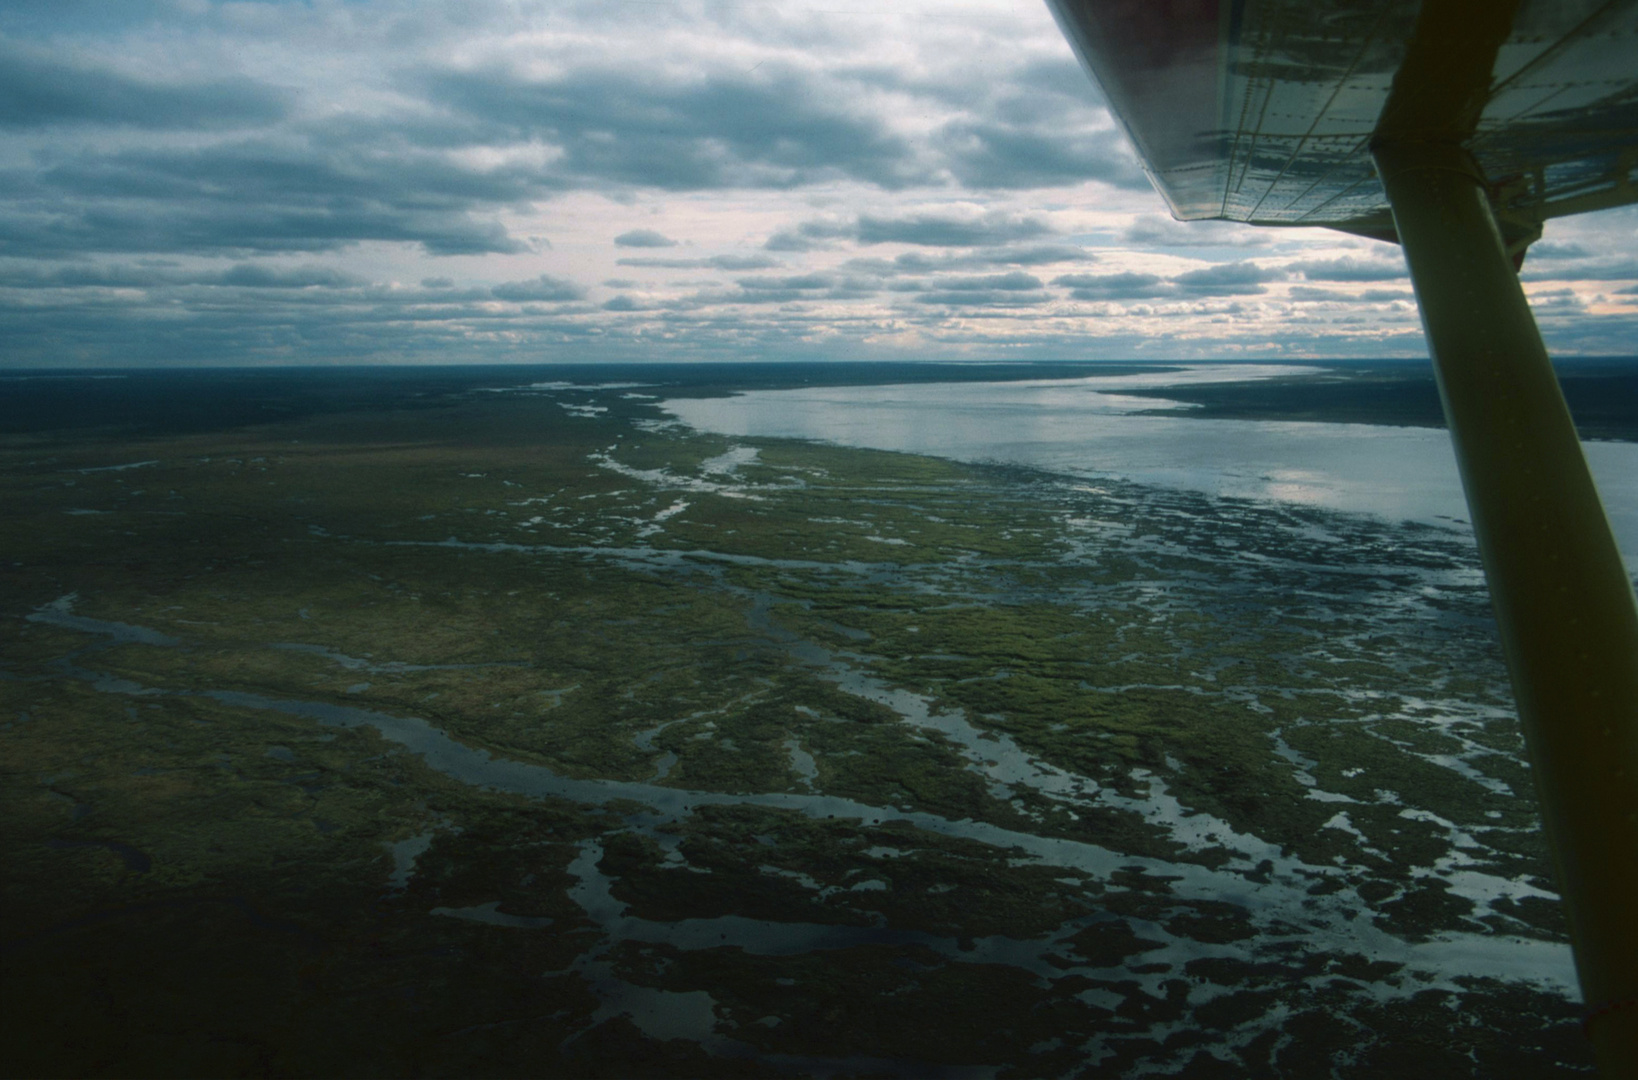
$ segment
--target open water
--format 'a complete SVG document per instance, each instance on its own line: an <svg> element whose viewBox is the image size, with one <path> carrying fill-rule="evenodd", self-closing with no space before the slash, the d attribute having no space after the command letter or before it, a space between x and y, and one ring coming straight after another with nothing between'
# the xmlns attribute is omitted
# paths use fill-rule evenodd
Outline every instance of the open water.
<svg viewBox="0 0 1638 1080"><path fill-rule="evenodd" d="M969 462L1001 462L1085 477L1109 477L1228 496L1274 500L1445 526L1465 526L1467 511L1448 434L1443 430L1348 423L1282 422L1193 418L1183 415L1190 406L1175 403L1179 415L1138 415L1168 403L1121 393L1127 389L1288 376L1302 370L1285 365L1211 364L1158 373L991 383L975 382L750 390L729 397L667 400L664 409L695 429L730 435L814 439L848 446L919 453ZM1583 445L1629 568L1638 568L1638 443L1588 442Z"/></svg>

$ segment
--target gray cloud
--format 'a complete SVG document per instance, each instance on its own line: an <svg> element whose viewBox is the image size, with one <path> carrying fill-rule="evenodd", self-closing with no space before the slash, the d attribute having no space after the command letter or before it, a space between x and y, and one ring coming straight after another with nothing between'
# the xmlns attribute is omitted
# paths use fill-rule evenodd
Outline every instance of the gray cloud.
<svg viewBox="0 0 1638 1080"><path fill-rule="evenodd" d="M799 72L786 71L764 78L719 73L669 80L646 74L650 68L575 69L551 80L535 80L510 72L432 72L419 77L424 96L508 141L542 140L563 150L552 170L576 186L616 183L672 190L697 190L722 187L785 188L845 177L895 190L928 177L908 142L889 131L878 117L837 106L838 95Z"/></svg>
<svg viewBox="0 0 1638 1080"><path fill-rule="evenodd" d="M1068 132L1051 124L1037 128L990 122L955 121L943 127L932 142L943 153L954 176L967 187L997 189L1024 189L1074 184L1096 179L1129 190L1148 190L1149 184L1122 134L1110 128L1088 132Z"/></svg>
<svg viewBox="0 0 1638 1080"><path fill-rule="evenodd" d="M796 252L803 252L830 247L830 241L857 235L857 226L852 223L818 220L811 220L777 232L770 236L763 246L766 250Z"/></svg>
<svg viewBox="0 0 1638 1080"><path fill-rule="evenodd" d="M1528 250L1528 260L1583 258L1591 256L1593 252L1582 244L1571 242L1559 242L1543 240L1531 245Z"/></svg>
<svg viewBox="0 0 1638 1080"><path fill-rule="evenodd" d="M81 153L40 170L13 169L0 175L0 189L14 193L10 200L0 199L0 254L55 257L80 252L328 251L370 240L418 244L435 255L527 251L496 222L481 219L478 213L542 194L537 178L522 169L479 171L458 167L445 157L405 144L399 134L385 130L346 131L320 126L287 137L238 140L201 147L181 146L122 150L103 154Z"/></svg>
<svg viewBox="0 0 1638 1080"><path fill-rule="evenodd" d="M1170 280L1180 289L1195 295L1251 295L1267 292L1264 283L1285 277L1283 273L1263 268L1247 260L1217 265L1176 275Z"/></svg>
<svg viewBox="0 0 1638 1080"><path fill-rule="evenodd" d="M329 267L319 266L281 267L258 264L240 263L222 271L185 271L167 267L120 264L86 264L80 263L48 269L12 267L0 271L0 287L30 289L93 288L150 289L182 286L211 286L261 289L350 288L366 284L362 278Z"/></svg>
<svg viewBox="0 0 1638 1080"><path fill-rule="evenodd" d="M857 272L880 277L908 273L926 273L984 267L1007 266L1040 266L1066 262L1087 263L1097 261L1094 254L1078 246L1054 244L1021 246L1008 245L980 248L960 253L933 255L920 251L903 252L891 260L872 257L860 257L846 261L844 267Z"/></svg>
<svg viewBox="0 0 1638 1080"><path fill-rule="evenodd" d="M1574 260L1554 263L1551 267L1532 266L1527 257L1524 269L1520 276L1523 281L1594 280L1602 281L1638 279L1638 259L1630 258Z"/></svg>
<svg viewBox="0 0 1638 1080"><path fill-rule="evenodd" d="M687 258L632 257L617 260L618 265L636 267L672 269L717 269L727 271L743 271L775 268L785 265L779 260L771 257L758 255L718 255L709 257Z"/></svg>
<svg viewBox="0 0 1638 1080"><path fill-rule="evenodd" d="M1170 294L1173 290L1170 284L1156 275L1127 272L1110 274L1075 274L1063 275L1053 279L1053 285L1071 287L1073 299L1084 301L1104 301L1154 298Z"/></svg>
<svg viewBox="0 0 1638 1080"><path fill-rule="evenodd" d="M219 283L223 285L258 288L307 288L311 287L342 288L363 284L362 279L330 268L314 266L283 269L254 264L239 264L220 275Z"/></svg>
<svg viewBox="0 0 1638 1080"><path fill-rule="evenodd" d="M1056 231L1039 219L995 212L977 217L930 213L891 217L862 214L854 221L812 220L775 233L763 246L768 250L803 251L829 246L829 241L847 238L860 244L901 243L929 247L992 247L1052 234Z"/></svg>
<svg viewBox="0 0 1638 1080"><path fill-rule="evenodd" d="M490 292L497 299L522 302L537 301L567 301L583 299L585 290L573 282L543 274L532 280L505 283L492 287Z"/></svg>
<svg viewBox="0 0 1638 1080"><path fill-rule="evenodd" d="M22 129L69 125L109 125L156 129L212 129L265 124L285 117L289 104L287 93L238 76L198 82L160 82L120 73L106 66L66 61L43 51L28 49L0 38L0 128Z"/></svg>
<svg viewBox="0 0 1638 1080"><path fill-rule="evenodd" d="M1353 293L1331 288L1322 288L1300 285L1292 285L1288 291L1289 295L1293 300L1319 302L1360 303L1377 303L1414 300L1414 295L1410 290L1368 289L1358 293Z"/></svg>
<svg viewBox="0 0 1638 1080"><path fill-rule="evenodd" d="M817 290L830 288L834 284L834 280L831 276L823 274L806 274L786 277L759 277L738 279L737 284L744 289L754 291L778 290L783 291Z"/></svg>
<svg viewBox="0 0 1638 1080"><path fill-rule="evenodd" d="M957 182L972 188L1012 190L1076 184L1095 179L1133 190L1148 190L1148 184L1131 149L1111 121L1107 108L1092 82L1066 52L1050 59L1036 58L998 78L933 77L895 69L875 69L855 74L859 80L933 100L960 114L932 130L928 146Z"/></svg>
<svg viewBox="0 0 1638 1080"><path fill-rule="evenodd" d="M1055 230L1038 219L997 213L992 213L979 218L970 218L933 214L917 214L896 218L860 215L855 234L860 243L865 245L891 242L938 247L974 247L999 244L1052 234Z"/></svg>
<svg viewBox="0 0 1638 1080"><path fill-rule="evenodd" d="M992 265L1037 266L1063 262L1092 262L1096 260L1096 255L1078 246L1045 244L1018 248L1000 248L971 253L966 258Z"/></svg>
<svg viewBox="0 0 1638 1080"><path fill-rule="evenodd" d="M1076 129L1107 123L1089 85L1062 59L1021 68L1025 89L995 89L989 82L878 80L878 85L924 98L969 101L979 112L963 121L986 154L1016 157L1024 171L1001 177L995 161L979 169L973 148L894 133L880 104L864 97L869 80L848 68L770 67L764 71L660 76L653 66L565 66L550 78L529 77L504 67L458 71L433 63L411 63L385 79L360 65L361 79L398 96L384 107L379 96L367 112L336 108L336 97L309 113L294 109L300 95L234 74L165 82L59 49L0 42L0 124L45 131L97 123L219 136L118 144L68 143L27 166L13 162L0 181L0 254L53 258L96 252L232 254L335 251L370 241L415 244L434 256L514 253L549 245L545 238L513 238L499 221L502 213L576 188L605 190L622 185L678 190L742 187L782 188L843 179L891 190L966 176L990 185L1018 187L1087 172L1087 160L1044 166L1045 156L1071 154L1072 138L1052 139L1030 155L1015 153L1029 127L1075 117ZM930 245L974 245L1051 230L884 216L836 225L811 221L768 238L767 250L807 251L846 236L867 244L891 239ZM525 144L549 148L545 161L494 166L465 151L502 151ZM621 233L620 246L647 246L668 240L652 229ZM174 18L162 4L143 18ZM747 269L759 264L743 261L710 268Z"/></svg>
<svg viewBox="0 0 1638 1080"><path fill-rule="evenodd" d="M1263 246L1271 243L1270 230L1221 221L1198 221L1182 222L1158 215L1141 215L1122 234L1123 241L1132 245L1168 247L1212 247Z"/></svg>
<svg viewBox="0 0 1638 1080"><path fill-rule="evenodd" d="M621 247L648 248L664 248L677 246L678 242L652 229L634 229L618 235L614 238L615 245Z"/></svg>
<svg viewBox="0 0 1638 1080"><path fill-rule="evenodd" d="M1002 274L968 277L948 277L936 279L935 285L938 289L950 291L998 291L1013 292L1039 289L1043 286L1041 280L1020 270Z"/></svg>
<svg viewBox="0 0 1638 1080"><path fill-rule="evenodd" d="M190 276L162 268L121 265L102 265L78 264L47 269L34 266L10 266L0 271L0 287L19 289L102 288L146 288L189 283Z"/></svg>
<svg viewBox="0 0 1638 1080"><path fill-rule="evenodd" d="M1286 270L1302 273L1306 279L1345 282L1358 282L1400 280L1408 277L1408 272L1402 259L1392 260L1361 260L1349 255L1328 260L1301 261L1288 264Z"/></svg>
<svg viewBox="0 0 1638 1080"><path fill-rule="evenodd" d="M701 310L719 309L726 306L745 305L783 305L819 299L818 292L807 290L771 287L742 289L736 291L716 289L705 290L668 302L667 306L675 309L696 311Z"/></svg>
<svg viewBox="0 0 1638 1080"><path fill-rule="evenodd" d="M915 303L959 307L1035 307L1047 302L1052 298L1044 293L1031 293L1008 289L994 290L970 289L934 290L916 294L913 299Z"/></svg>
<svg viewBox="0 0 1638 1080"><path fill-rule="evenodd" d="M1154 274L1138 273L1089 274L1083 273L1061 275L1053 279L1052 284L1070 288L1072 299L1091 302L1145 299L1215 296L1252 295L1267 292L1264 283L1285 277L1285 272L1265 269L1247 261L1216 265L1179 274L1167 279Z"/></svg>
<svg viewBox="0 0 1638 1080"><path fill-rule="evenodd" d="M1547 316L1572 314L1579 315L1586 311L1586 303L1573 289L1564 288L1537 293L1530 298L1531 307L1538 313Z"/></svg>

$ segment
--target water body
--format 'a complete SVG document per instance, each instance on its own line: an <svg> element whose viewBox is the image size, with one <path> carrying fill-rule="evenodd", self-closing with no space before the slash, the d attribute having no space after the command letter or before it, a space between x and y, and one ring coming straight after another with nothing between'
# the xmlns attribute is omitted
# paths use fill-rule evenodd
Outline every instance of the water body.
<svg viewBox="0 0 1638 1080"><path fill-rule="evenodd" d="M1177 416L1136 415L1168 403L1122 394L1122 390L1288 376L1304 371L1287 366L1214 364L1146 374L988 383L943 383L744 391L730 397L667 400L664 409L693 428L729 435L816 439L848 446L926 454L968 462L999 462L1094 478L1108 477L1226 496L1286 502L1448 526L1466 522L1467 512L1450 440L1445 430L1350 423L1282 422L1190 418L1187 406L1176 402ZM1628 567L1638 568L1638 443L1590 442L1583 445Z"/></svg>
<svg viewBox="0 0 1638 1080"><path fill-rule="evenodd" d="M816 820L843 818L874 826L890 820L1011 851L1020 860L1079 870L1106 880L1123 867L1158 874L1178 897L1236 903L1287 943L1300 935L1314 951L1365 951L1374 959L1406 964L1418 973L1416 982L1372 988L1381 1000L1435 985L1457 989L1464 977L1520 978L1564 994L1574 986L1573 962L1566 944L1492 934L1446 933L1412 943L1356 919L1365 906L1355 889L1342 883L1350 866L1313 866L1204 812L1184 809L1156 776L1139 771L1150 790L1144 799L1129 799L1035 758L1006 737L980 731L959 714L937 711L927 697L889 686L772 623L763 597L753 608L752 623L849 693L887 705L913 725L937 731L960 747L971 763L1001 788L1028 788L1089 806L1099 802L1137 812L1187 846L1200 847L1226 840L1237 852L1219 868L1127 854L1092 843L1019 831L973 819L952 820L935 814L819 793L726 793L603 779L579 779L466 745L421 718L312 700L293 700L236 690L166 691L98 676L63 660L62 670L104 692L132 695L197 694L227 705L304 717L341 728L370 728L461 784L538 799L558 798L596 807L619 802L640 807L626 823L673 852L679 838L664 829L704 807L745 805L782 809ZM582 882L571 894L617 940L656 941L687 949L729 945L760 955L785 955L864 944L919 944L949 956L1021 967L1047 978L1081 966L1058 953L1070 936L1101 916L1076 918L1043 939L985 938L977 948L923 932L774 922L733 916L661 924L630 915L609 893L609 881L595 868L600 852L587 848L571 869ZM28 621L96 634L108 640L79 650L76 656L135 641L175 647L182 643L142 627L75 615L71 594L26 615ZM1526 883L1458 869L1455 890L1484 907L1497 900L1550 895ZM1149 957L1169 965L1205 956L1239 956L1241 949L1190 942L1146 921L1143 933L1165 945ZM388 891L404 890L437 829L388 845L394 865ZM519 929L542 928L549 920L504 915L495 903L431 913ZM622 981L594 964L586 974L606 989ZM1309 891L1314 879L1335 876L1338 888L1323 897ZM1137 981L1160 995L1170 967ZM709 1023L695 1033L709 1046ZM1268 873L1246 876L1258 862ZM656 1029L649 1033L670 1038L678 1033Z"/></svg>

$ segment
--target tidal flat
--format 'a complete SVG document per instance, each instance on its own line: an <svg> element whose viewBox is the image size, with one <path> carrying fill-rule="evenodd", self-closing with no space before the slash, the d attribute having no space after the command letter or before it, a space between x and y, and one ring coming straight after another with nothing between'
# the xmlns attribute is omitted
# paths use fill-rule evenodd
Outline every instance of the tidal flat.
<svg viewBox="0 0 1638 1080"><path fill-rule="evenodd" d="M1535 1077L1591 1074L1568 948L1476 553L1460 532L1314 508L796 441L704 435L668 419L650 388L590 380L432 390L417 401L173 431L29 431L0 439L0 758L4 763L0 1057L6 1075Z"/></svg>

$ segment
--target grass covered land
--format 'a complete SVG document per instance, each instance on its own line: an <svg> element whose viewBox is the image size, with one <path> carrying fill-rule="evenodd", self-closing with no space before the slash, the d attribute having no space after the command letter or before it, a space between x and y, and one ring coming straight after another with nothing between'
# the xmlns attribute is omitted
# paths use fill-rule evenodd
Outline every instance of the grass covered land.
<svg viewBox="0 0 1638 1080"><path fill-rule="evenodd" d="M725 440L670 425L642 388L560 386L503 393L434 385L370 408L292 407L288 419L143 432L35 429L0 442L0 859L0 1062L8 1075L1119 1076L1549 1076L1588 1072L1558 913L1475 556L1459 535L1315 511L793 442Z"/></svg>

